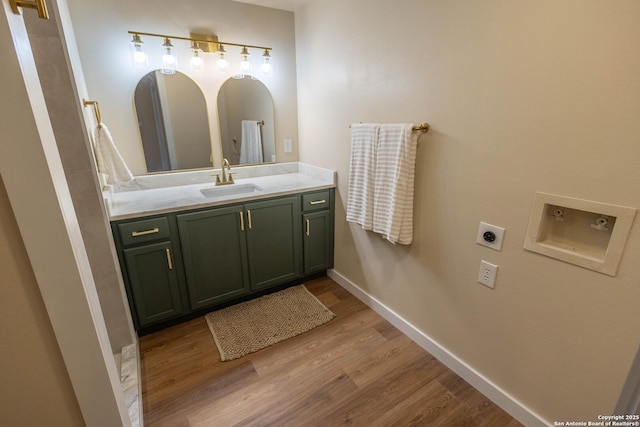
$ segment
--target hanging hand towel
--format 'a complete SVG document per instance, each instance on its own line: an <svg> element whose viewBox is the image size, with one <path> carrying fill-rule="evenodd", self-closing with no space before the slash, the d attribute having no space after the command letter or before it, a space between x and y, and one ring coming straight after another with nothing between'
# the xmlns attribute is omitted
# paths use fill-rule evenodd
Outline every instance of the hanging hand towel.
<svg viewBox="0 0 640 427"><path fill-rule="evenodd" d="M242 134L240 160L240 164L246 164L263 163L263 151L260 128L257 121L242 120L241 124L242 130Z"/></svg>
<svg viewBox="0 0 640 427"><path fill-rule="evenodd" d="M413 235L413 210L415 165L417 146L417 135L413 130L413 124L381 124L379 133L375 167L374 190L374 206L373 231L381 234L392 243L411 244Z"/></svg>
<svg viewBox="0 0 640 427"><path fill-rule="evenodd" d="M380 124L351 124L351 148L348 191L347 212L346 220L361 225L364 230L372 230L374 209L374 188L376 149Z"/></svg>
<svg viewBox="0 0 640 427"><path fill-rule="evenodd" d="M133 180L134 178L119 152L113 141L112 137L106 125L100 124L94 129L94 142L98 168L100 173L107 175L106 184L114 184L120 182L127 182Z"/></svg>

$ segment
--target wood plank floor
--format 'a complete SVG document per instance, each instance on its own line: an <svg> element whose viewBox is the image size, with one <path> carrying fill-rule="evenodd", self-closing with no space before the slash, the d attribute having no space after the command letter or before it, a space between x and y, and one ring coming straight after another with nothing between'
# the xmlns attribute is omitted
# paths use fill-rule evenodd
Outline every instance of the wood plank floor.
<svg viewBox="0 0 640 427"><path fill-rule="evenodd" d="M333 320L309 332L233 361L220 362L218 351L204 319L200 318L142 337L140 341L142 372L144 423L146 427L167 426L175 427L190 426L385 426L471 426L512 427L520 424L373 311L329 278L320 278L306 283L307 288L337 315Z"/></svg>

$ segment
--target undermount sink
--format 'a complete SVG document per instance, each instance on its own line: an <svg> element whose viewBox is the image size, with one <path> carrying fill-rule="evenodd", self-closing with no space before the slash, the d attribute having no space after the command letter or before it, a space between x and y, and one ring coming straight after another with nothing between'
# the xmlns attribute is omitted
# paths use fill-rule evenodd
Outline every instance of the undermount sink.
<svg viewBox="0 0 640 427"><path fill-rule="evenodd" d="M257 194L262 193L263 189L259 186L251 183L247 183L245 184L231 184L223 186L219 186L200 190L201 194L208 198L214 198L234 196L238 195Z"/></svg>

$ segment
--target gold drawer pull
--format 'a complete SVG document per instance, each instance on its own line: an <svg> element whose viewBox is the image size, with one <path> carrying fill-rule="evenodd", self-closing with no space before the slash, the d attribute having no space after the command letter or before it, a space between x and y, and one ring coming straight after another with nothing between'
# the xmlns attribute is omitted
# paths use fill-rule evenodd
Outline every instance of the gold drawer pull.
<svg viewBox="0 0 640 427"><path fill-rule="evenodd" d="M158 233L159 232L159 228L157 227L154 228L150 230L140 231L135 231L131 233L132 237L137 237L152 234Z"/></svg>
<svg viewBox="0 0 640 427"><path fill-rule="evenodd" d="M240 220L240 225L241 231L244 231L244 219L243 212L241 211L239 212Z"/></svg>
<svg viewBox="0 0 640 427"><path fill-rule="evenodd" d="M171 269L172 271L173 267L170 250L169 248L166 248L166 252L168 267L170 271Z"/></svg>
<svg viewBox="0 0 640 427"><path fill-rule="evenodd" d="M306 236L309 237L310 235L310 220L308 219L306 219Z"/></svg>
<svg viewBox="0 0 640 427"><path fill-rule="evenodd" d="M248 227L250 231L252 229L252 225L251 214L250 210L247 211L248 217Z"/></svg>
<svg viewBox="0 0 640 427"><path fill-rule="evenodd" d="M324 199L320 200L310 201L309 204L312 205L323 204L327 202L325 201L327 200Z"/></svg>

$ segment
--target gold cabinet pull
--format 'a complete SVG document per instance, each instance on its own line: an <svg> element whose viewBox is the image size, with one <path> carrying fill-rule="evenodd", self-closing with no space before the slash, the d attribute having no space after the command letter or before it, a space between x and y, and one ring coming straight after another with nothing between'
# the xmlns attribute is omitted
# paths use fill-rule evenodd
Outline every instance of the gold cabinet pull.
<svg viewBox="0 0 640 427"><path fill-rule="evenodd" d="M159 232L159 228L157 227L154 228L149 230L141 231L135 231L131 233L132 237L137 237L152 234L158 233Z"/></svg>
<svg viewBox="0 0 640 427"><path fill-rule="evenodd" d="M247 210L248 218L248 227L250 231L252 229L252 225L251 214L250 210Z"/></svg>
<svg viewBox="0 0 640 427"><path fill-rule="evenodd" d="M171 270L173 269L173 265L171 256L170 249L168 248L166 248L166 253L168 266L169 270Z"/></svg>
<svg viewBox="0 0 640 427"><path fill-rule="evenodd" d="M310 201L309 204L312 205L323 204L327 202L325 201L327 200L324 199L320 200Z"/></svg>
<svg viewBox="0 0 640 427"><path fill-rule="evenodd" d="M14 14L20 14L18 7L22 7L36 9L38 14L38 17L44 19L49 19L48 13L46 5L45 0L26 1L27 0L10 0L11 8Z"/></svg>
<svg viewBox="0 0 640 427"><path fill-rule="evenodd" d="M306 236L309 237L310 235L310 220L308 219L306 219Z"/></svg>
<svg viewBox="0 0 640 427"><path fill-rule="evenodd" d="M244 219L243 212L241 211L239 212L240 220L240 225L241 231L244 231Z"/></svg>

